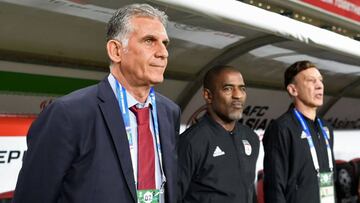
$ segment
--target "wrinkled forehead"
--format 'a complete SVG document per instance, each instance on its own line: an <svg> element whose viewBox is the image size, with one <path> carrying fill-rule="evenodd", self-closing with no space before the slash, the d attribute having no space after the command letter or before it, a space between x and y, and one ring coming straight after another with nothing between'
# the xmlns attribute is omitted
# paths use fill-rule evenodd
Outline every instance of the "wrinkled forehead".
<svg viewBox="0 0 360 203"><path fill-rule="evenodd" d="M156 25L158 27L163 29L161 30L166 30L165 27L165 26L160 19L160 18L152 16L132 16L129 21L130 25L130 27L135 27L140 28L144 26Z"/></svg>
<svg viewBox="0 0 360 203"><path fill-rule="evenodd" d="M167 32L164 26L161 21L157 18L151 17L133 17L135 18L131 19L131 26L129 34L138 33L136 34L145 35L151 35L160 37L168 40L168 37Z"/></svg>

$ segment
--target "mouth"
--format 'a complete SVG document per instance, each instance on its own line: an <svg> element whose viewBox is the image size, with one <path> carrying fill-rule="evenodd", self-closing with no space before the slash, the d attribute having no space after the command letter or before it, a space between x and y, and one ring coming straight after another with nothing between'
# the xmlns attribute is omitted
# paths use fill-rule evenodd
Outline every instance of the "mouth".
<svg viewBox="0 0 360 203"><path fill-rule="evenodd" d="M315 98L320 99L324 98L323 97L323 93L317 93L319 94L315 94Z"/></svg>
<svg viewBox="0 0 360 203"><path fill-rule="evenodd" d="M231 103L231 106L236 109L243 109L244 105L244 103L239 101L235 101Z"/></svg>
<svg viewBox="0 0 360 203"><path fill-rule="evenodd" d="M151 67L160 68L165 68L166 66L166 64L150 64Z"/></svg>

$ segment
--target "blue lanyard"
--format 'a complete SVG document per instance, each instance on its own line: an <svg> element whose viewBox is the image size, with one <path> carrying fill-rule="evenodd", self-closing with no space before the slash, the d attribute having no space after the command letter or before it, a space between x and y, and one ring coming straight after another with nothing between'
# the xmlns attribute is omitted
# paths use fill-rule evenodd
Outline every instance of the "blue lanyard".
<svg viewBox="0 0 360 203"><path fill-rule="evenodd" d="M132 159L136 159L134 146L133 139L131 131L130 119L128 106L127 99L126 90L115 78L116 91L119 107L120 107L125 126L126 131L129 144L130 151L131 157ZM164 185L166 181L165 173L164 173L162 161L162 154L160 145L159 132L158 124L157 111L155 96L155 93L153 87L152 89L151 87L149 96L151 101L152 107L151 113L153 121L156 147L157 152L159 161L160 171L161 171L162 183L160 187L160 192L163 193L164 189ZM135 183L137 186L137 176L134 171L134 175ZM120 90L121 87L121 92Z"/></svg>
<svg viewBox="0 0 360 203"><path fill-rule="evenodd" d="M302 127L304 132L306 133L307 139L309 145L312 158L315 169L319 175L320 169L319 164L316 152L313 141L311 135L310 131L303 117L298 111L295 107L294 109L294 112L297 119L300 123ZM329 138L328 135L324 129L323 125L320 119L318 118L317 117L317 121L322 131L322 134L324 138L326 143L329 166L329 167L332 172L333 168L332 155L330 146L329 142Z"/></svg>

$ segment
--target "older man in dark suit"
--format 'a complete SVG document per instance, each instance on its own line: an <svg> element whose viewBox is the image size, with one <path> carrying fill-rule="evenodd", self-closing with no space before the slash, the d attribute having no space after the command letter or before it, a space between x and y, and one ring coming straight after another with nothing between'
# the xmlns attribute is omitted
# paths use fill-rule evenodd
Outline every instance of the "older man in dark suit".
<svg viewBox="0 0 360 203"><path fill-rule="evenodd" d="M169 41L165 27L167 19L165 13L145 4L135 4L119 9L110 20L108 24L107 41L107 52L111 62L109 76L97 85L76 91L57 100L44 110L30 128L28 136L28 150L19 177L14 197L14 202L117 202L174 202L176 197L176 163L175 138L178 134L180 110L176 104L153 90L153 86L163 81L163 74L166 68L168 55L167 46Z"/></svg>

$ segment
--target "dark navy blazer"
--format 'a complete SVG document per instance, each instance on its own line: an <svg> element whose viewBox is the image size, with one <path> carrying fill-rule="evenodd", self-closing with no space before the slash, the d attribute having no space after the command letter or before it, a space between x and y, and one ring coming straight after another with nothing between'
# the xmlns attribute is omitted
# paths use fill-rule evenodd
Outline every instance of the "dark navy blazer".
<svg viewBox="0 0 360 203"><path fill-rule="evenodd" d="M98 84L74 92L58 99L46 108L32 125L27 136L28 150L25 156L22 169L19 175L13 202L17 203L22 202L32 203L65 202L87 203L91 202L102 203L127 203L136 202L136 192L128 141L123 121L118 103L107 78ZM156 94L156 99L158 114L161 146L163 157L163 164L167 182L165 188L165 199L167 203L176 202L177 159L175 147L176 138L179 132L180 118L180 110L177 105L160 94Z"/></svg>

